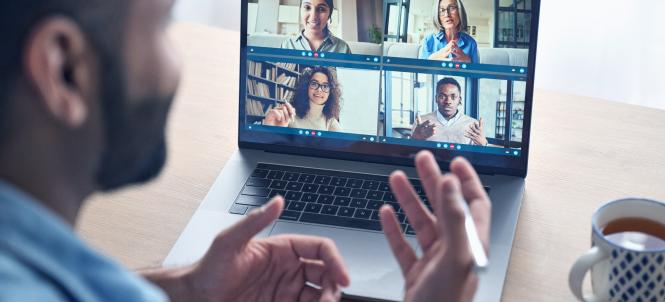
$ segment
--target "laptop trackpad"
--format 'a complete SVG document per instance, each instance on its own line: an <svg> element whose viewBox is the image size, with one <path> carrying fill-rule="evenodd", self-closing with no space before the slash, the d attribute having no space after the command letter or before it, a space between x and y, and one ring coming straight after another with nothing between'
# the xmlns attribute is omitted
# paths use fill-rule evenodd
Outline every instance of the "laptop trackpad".
<svg viewBox="0 0 665 302"><path fill-rule="evenodd" d="M285 234L300 234L327 237L334 240L343 257L348 270L351 276L351 286L344 290L345 294L352 296L367 297L390 300L403 300L403 279L398 265L383 234L379 233L358 231L331 227L284 222L279 221L272 230L270 235ZM407 238L413 247L417 246L415 238Z"/></svg>

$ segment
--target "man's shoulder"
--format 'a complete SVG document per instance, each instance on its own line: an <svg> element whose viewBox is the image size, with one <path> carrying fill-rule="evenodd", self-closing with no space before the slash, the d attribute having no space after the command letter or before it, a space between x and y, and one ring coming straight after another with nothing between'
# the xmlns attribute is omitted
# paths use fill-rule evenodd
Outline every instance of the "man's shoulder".
<svg viewBox="0 0 665 302"><path fill-rule="evenodd" d="M419 116L424 120L430 120L437 121L437 112L435 111Z"/></svg>
<svg viewBox="0 0 665 302"><path fill-rule="evenodd" d="M35 272L20 261L9 254L0 250L0 283L0 301L63 301L67 300L57 288L52 283L48 282L39 274Z"/></svg>

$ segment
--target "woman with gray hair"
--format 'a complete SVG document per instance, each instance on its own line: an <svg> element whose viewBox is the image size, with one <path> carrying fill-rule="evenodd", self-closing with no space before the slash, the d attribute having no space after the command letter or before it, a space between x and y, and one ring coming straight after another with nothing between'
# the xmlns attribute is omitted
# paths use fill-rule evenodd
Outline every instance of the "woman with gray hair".
<svg viewBox="0 0 665 302"><path fill-rule="evenodd" d="M430 34L425 37L422 43L422 48L419 57L421 59L440 60L473 63L479 63L479 59L477 43L474 38L467 34L467 15L461 0L437 0L438 2L434 7L434 13L433 22L438 31Z"/></svg>

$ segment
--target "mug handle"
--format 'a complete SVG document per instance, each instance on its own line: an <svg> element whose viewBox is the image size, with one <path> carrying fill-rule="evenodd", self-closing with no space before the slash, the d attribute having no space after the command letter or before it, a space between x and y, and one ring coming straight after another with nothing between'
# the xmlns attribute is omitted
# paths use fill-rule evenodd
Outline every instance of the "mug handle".
<svg viewBox="0 0 665 302"><path fill-rule="evenodd" d="M596 246L594 246L584 255L579 258L574 264L569 274L569 287L577 299L588 302L602 301L600 298L593 294L584 296L582 287L584 278L587 272L597 263L607 258L608 254L603 250Z"/></svg>

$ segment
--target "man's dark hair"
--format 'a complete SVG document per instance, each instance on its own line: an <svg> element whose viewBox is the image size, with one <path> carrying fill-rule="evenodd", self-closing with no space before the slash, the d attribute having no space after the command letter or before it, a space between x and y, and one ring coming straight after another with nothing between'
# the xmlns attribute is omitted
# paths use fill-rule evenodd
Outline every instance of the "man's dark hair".
<svg viewBox="0 0 665 302"><path fill-rule="evenodd" d="M90 44L99 52L110 52L121 43L123 24L126 20L125 16L129 0L2 0L0 4L0 40L3 44L0 48L0 148L12 131L9 114L11 105L10 100L12 89L19 78L23 76L21 68L24 61L23 55L28 36L39 23L50 17L59 15L70 18L80 26Z"/></svg>
<svg viewBox="0 0 665 302"><path fill-rule="evenodd" d="M438 92L439 87L443 86L444 85L455 85L461 93L462 92L461 87L461 86L458 81L453 78L447 77L445 77L438 81L436 85L436 89L435 94L437 90Z"/></svg>

